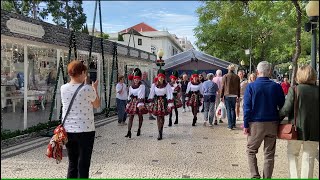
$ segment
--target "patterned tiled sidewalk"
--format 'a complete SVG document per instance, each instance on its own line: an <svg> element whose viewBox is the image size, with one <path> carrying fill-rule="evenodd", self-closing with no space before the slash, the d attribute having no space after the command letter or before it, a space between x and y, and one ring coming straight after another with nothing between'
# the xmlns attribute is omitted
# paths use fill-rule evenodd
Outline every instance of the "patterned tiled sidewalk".
<svg viewBox="0 0 320 180"><path fill-rule="evenodd" d="M227 130L225 123L212 127L204 127L201 114L196 127L191 126L192 121L191 112L180 113L179 124L168 128L168 118L166 118L164 133L164 139L160 141L157 140L157 128L156 121L150 120L145 115L145 119L142 129L142 133L140 137L135 136L138 124L136 118L133 127L133 137L130 139L124 137L127 131L127 126L117 126L116 120L97 129L90 173L90 178L249 178L249 173L246 152L246 137L240 128L232 131ZM46 145L45 144L26 152L18 154L14 156L2 157L1 164L1 178L65 178L67 171L67 157L59 164L45 156ZM288 164L286 156L286 142L278 139L277 144L275 166L273 176L275 178L288 178ZM261 172L263 165L263 144L258 154L258 160ZM316 159L314 177L319 177L319 163ZM239 128L242 122L238 120L237 124Z"/></svg>

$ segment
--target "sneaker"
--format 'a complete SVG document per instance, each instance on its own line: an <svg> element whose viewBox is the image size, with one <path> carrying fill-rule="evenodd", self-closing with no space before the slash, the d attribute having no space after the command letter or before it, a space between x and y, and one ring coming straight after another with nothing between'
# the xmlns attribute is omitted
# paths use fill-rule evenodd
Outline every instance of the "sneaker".
<svg viewBox="0 0 320 180"><path fill-rule="evenodd" d="M210 124L209 123L209 127L212 127L214 125Z"/></svg>
<svg viewBox="0 0 320 180"><path fill-rule="evenodd" d="M232 128L228 128L229 131L234 130Z"/></svg>
<svg viewBox="0 0 320 180"><path fill-rule="evenodd" d="M149 120L155 120L157 119L152 116L151 117L150 115Z"/></svg>
<svg viewBox="0 0 320 180"><path fill-rule="evenodd" d="M220 118L219 123L224 123Z"/></svg>
<svg viewBox="0 0 320 180"><path fill-rule="evenodd" d="M216 122L215 120L214 125L218 125L217 120Z"/></svg>

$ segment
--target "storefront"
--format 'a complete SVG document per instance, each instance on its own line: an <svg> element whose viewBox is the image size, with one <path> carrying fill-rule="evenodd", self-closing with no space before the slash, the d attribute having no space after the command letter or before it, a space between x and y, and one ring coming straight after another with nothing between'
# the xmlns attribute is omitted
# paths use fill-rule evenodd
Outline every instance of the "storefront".
<svg viewBox="0 0 320 180"><path fill-rule="evenodd" d="M54 90L60 60L62 61L65 69L68 62L69 48L69 41L70 31L64 28L1 10L1 97L2 129L15 130L20 129L25 129L39 123L48 123L52 101L54 105L52 116L52 120L57 120L60 113L60 87L63 83L62 74L60 76L57 91ZM94 38L91 62L96 65L97 78L100 83L99 91L102 101L101 107L95 111L100 112L106 107L103 80L103 74L105 73L107 87L107 99L109 96L109 87L113 61L112 42L104 41L105 53L105 66L106 72L103 72L102 59L102 55L99 46L100 39ZM118 74L125 74L125 67L139 67L144 71L148 72L151 80L154 73L148 70L153 69L154 65L155 56L151 54L133 48L125 47L119 45L118 51ZM90 37L86 34L79 33L77 38L78 46L77 55L78 59L87 62L89 55L89 41ZM111 106L115 106L115 83L111 92ZM73 52L70 59L74 59ZM52 98L56 92L56 99ZM116 83L115 76L112 82ZM126 53L123 52L126 48Z"/></svg>

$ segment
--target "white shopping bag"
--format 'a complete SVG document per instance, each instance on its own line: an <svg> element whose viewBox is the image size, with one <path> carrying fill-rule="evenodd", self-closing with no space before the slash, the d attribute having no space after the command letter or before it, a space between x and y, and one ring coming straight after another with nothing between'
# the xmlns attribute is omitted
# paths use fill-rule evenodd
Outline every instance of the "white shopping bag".
<svg viewBox="0 0 320 180"><path fill-rule="evenodd" d="M216 111L216 116L218 119L222 119L226 118L226 108L224 103L222 102L220 102Z"/></svg>

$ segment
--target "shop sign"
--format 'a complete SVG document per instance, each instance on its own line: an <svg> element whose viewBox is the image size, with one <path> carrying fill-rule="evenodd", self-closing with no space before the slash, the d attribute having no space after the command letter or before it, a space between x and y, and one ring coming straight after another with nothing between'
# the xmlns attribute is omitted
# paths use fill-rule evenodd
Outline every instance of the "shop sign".
<svg viewBox="0 0 320 180"><path fill-rule="evenodd" d="M22 34L35 37L42 38L43 35L44 37L45 32L42 26L30 23L16 19L12 18L9 19L6 24L8 28L11 32L16 33Z"/></svg>

